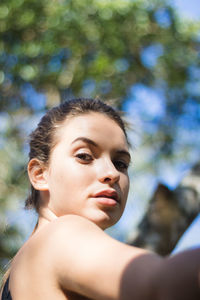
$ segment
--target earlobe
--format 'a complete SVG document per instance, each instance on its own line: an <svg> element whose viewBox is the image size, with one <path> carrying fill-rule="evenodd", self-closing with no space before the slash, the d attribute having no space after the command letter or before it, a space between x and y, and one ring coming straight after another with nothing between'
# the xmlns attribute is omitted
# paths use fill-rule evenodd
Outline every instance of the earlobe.
<svg viewBox="0 0 200 300"><path fill-rule="evenodd" d="M29 177L31 183L35 189L40 191L44 191L48 190L48 186L47 177L46 175L47 171L43 163L37 159L36 158L32 158L28 164L28 168L27 169Z"/></svg>

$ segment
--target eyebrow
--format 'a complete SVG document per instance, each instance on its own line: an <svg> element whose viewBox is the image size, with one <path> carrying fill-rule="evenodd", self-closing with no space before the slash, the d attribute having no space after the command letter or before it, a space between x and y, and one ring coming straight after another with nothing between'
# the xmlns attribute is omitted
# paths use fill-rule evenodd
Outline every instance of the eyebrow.
<svg viewBox="0 0 200 300"><path fill-rule="evenodd" d="M73 144L78 141L82 141L86 143L90 144L96 147L98 147L98 145L92 140L88 138L84 137L79 137L75 139L72 143Z"/></svg>
<svg viewBox="0 0 200 300"><path fill-rule="evenodd" d="M124 155L128 156L128 158L131 162L131 156L129 152L125 150L120 150L116 151L118 153L116 154Z"/></svg>
<svg viewBox="0 0 200 300"><path fill-rule="evenodd" d="M98 144L96 143L92 140L88 138L84 137L79 137L75 139L72 143L73 144L77 142L77 141L81 141L96 147L98 147ZM119 154L128 156L129 160L131 160L131 156L129 152L125 150L117 150L116 153Z"/></svg>

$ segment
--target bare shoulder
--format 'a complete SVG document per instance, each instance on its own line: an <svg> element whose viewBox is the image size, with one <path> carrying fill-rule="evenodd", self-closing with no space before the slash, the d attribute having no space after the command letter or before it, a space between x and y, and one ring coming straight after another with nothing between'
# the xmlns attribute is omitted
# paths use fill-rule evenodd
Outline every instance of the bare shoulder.
<svg viewBox="0 0 200 300"><path fill-rule="evenodd" d="M30 238L21 249L14 260L15 261L21 264L24 260L25 264L34 265L38 265L38 262L42 261L43 267L48 266L50 272L50 268L55 269L59 269L59 266L62 266L64 260L64 265L67 264L69 268L73 262L75 253L77 254L76 259L81 261L83 257L80 252L80 249L87 251L89 248L95 250L99 243L104 244L109 244L115 241L96 225L85 218L75 215L67 215L58 218L43 227Z"/></svg>
<svg viewBox="0 0 200 300"><path fill-rule="evenodd" d="M45 254L45 259L48 260L48 256L50 257L52 264L53 262L54 255L61 255L60 247L63 246L65 250L65 258L67 253L68 248L73 247L78 243L81 243L84 234L84 238L85 240L87 235L89 240L89 236L108 236L100 228L90 221L80 216L74 215L67 215L58 218L46 225L37 232L26 242L17 255L17 259L25 256L27 261L27 256L31 256L31 262L35 258L39 257Z"/></svg>
<svg viewBox="0 0 200 300"><path fill-rule="evenodd" d="M110 237L101 229L97 225L83 217L75 215L67 215L58 218L42 228L33 238L33 243L36 247L39 245L40 253L45 252L46 259L50 258L52 266L55 260L56 266L61 263L62 259L66 262L69 258L70 263L72 261L75 253L80 254L80 249L91 247L95 250L99 243L104 244L109 244L116 241ZM76 259L80 258L81 260L82 256L81 255L77 255Z"/></svg>
<svg viewBox="0 0 200 300"><path fill-rule="evenodd" d="M103 231L94 224L85 218L74 215L68 215L56 219L43 227L28 240L19 251L13 260L11 270L10 286L13 293L17 294L19 290L26 294L26 288L35 292L35 290L43 288L49 291L49 286L58 288L61 277L64 281L64 290L77 290L75 289L71 289L71 280L76 284L79 281L73 280L72 272L77 262L79 262L80 272L81 268L81 263L84 258L81 253L81 249L84 248L83 243L88 244L91 237L91 232L93 237L97 234L104 235ZM51 292L56 294L60 289L56 288ZM90 237L86 237L89 233ZM74 272L74 278L76 273Z"/></svg>
<svg viewBox="0 0 200 300"><path fill-rule="evenodd" d="M86 296L93 299L102 293L102 288L104 285L102 299L106 299L112 296L114 299L118 297L118 291L122 274L128 263L135 257L141 255L144 251L138 249L133 250L133 247L128 246L112 238L95 224L85 218L73 215L67 215L69 216L62 217L51 223L44 231L46 243L45 244L45 253L48 252L46 259L49 261L52 267L52 272L54 275L59 286L65 290L67 289ZM113 286L110 286L110 278L112 278Z"/></svg>
<svg viewBox="0 0 200 300"><path fill-rule="evenodd" d="M105 238L109 236L105 233L96 225L92 222L80 216L74 215L67 215L58 218L46 225L37 233L35 235L33 239L36 242L42 243L44 247L49 247L49 244L54 243L54 245L61 243L65 243L65 247L70 246L72 242L75 242L76 240L81 241L84 233L84 238L94 236L103 237ZM56 247L53 248L56 249Z"/></svg>
<svg viewBox="0 0 200 300"><path fill-rule="evenodd" d="M24 264L29 264L29 268L31 264L36 264L37 260L44 258L43 262L46 261L48 262L48 258L52 259L51 260L51 265L53 265L54 260L54 256L61 254L59 250L62 243L65 248L65 254L68 247L68 245L72 245L75 237L80 237L82 232L86 230L86 231L91 232L91 230L96 231L101 231L98 227L91 222L81 217L74 215L68 215L59 218L47 224L37 232L35 232L33 236L29 238L27 242L22 246L13 260L12 266L15 265L15 268Z"/></svg>
<svg viewBox="0 0 200 300"><path fill-rule="evenodd" d="M92 299L120 299L119 292L122 278L124 272L131 260L145 253L143 250L133 248L113 239L92 222L82 217L74 215L68 215L59 218L44 226L40 231L36 232L21 250L14 261L17 278L23 278L24 286L31 287L41 285L46 291L48 286L55 287L54 293L64 293L69 290ZM13 291L15 286L19 289L20 282L13 287ZM13 275L13 283L18 281ZM109 283L112 277L112 285Z"/></svg>

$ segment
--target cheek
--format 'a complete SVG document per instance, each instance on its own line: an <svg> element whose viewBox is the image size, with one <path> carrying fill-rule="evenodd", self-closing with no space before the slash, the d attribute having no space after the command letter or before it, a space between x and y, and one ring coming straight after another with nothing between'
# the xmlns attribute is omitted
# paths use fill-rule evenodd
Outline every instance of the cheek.
<svg viewBox="0 0 200 300"><path fill-rule="evenodd" d="M80 190L82 186L87 187L95 177L94 174L94 170L91 166L85 165L80 164L73 160L74 159L69 159L67 163L65 164L60 163L62 164L57 169L56 174L57 172L57 178L60 179L60 183L62 183L64 187L77 192L77 186Z"/></svg>
<svg viewBox="0 0 200 300"><path fill-rule="evenodd" d="M122 180L122 182L121 187L125 198L129 197L128 196L129 189L130 183L129 177L128 176L124 176Z"/></svg>

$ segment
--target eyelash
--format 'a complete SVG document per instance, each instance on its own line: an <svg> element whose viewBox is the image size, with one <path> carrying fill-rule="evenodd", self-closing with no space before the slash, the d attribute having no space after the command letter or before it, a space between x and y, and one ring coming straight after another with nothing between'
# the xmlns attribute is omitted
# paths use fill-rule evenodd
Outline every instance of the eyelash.
<svg viewBox="0 0 200 300"><path fill-rule="evenodd" d="M79 153L75 155L77 156L76 157L86 163L88 163L92 161L93 159L91 155L87 153Z"/></svg>
<svg viewBox="0 0 200 300"><path fill-rule="evenodd" d="M93 161L93 159L92 155L82 152L84 153L80 153L76 154L76 158L77 158L83 162L85 163L89 163ZM128 164L123 161L119 160L115 160L117 161L113 161L113 163L116 169L121 170L127 170L129 166Z"/></svg>
<svg viewBox="0 0 200 300"><path fill-rule="evenodd" d="M116 169L121 170L127 170L128 168L128 164L122 161L118 160L116 161L114 161L113 164L115 165Z"/></svg>

